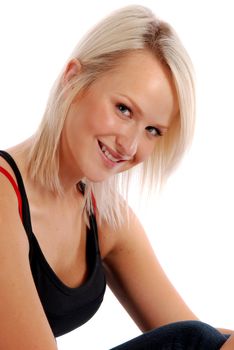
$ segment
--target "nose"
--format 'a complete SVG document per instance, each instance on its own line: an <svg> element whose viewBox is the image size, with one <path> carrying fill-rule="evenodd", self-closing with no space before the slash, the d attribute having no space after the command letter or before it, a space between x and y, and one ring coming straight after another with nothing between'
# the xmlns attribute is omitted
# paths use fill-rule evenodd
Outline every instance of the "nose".
<svg viewBox="0 0 234 350"><path fill-rule="evenodd" d="M128 156L126 157L132 158L136 153L138 147L139 141L139 136L134 127L133 130L129 130L126 132L122 133L117 136L116 141L117 151L123 155Z"/></svg>

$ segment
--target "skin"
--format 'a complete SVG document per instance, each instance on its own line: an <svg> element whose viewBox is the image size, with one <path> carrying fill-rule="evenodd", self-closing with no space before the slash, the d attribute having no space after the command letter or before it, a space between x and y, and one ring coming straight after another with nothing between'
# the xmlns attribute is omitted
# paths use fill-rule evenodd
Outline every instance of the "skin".
<svg viewBox="0 0 234 350"><path fill-rule="evenodd" d="M234 348L234 336L232 335L224 344L220 349L223 350L233 350Z"/></svg>
<svg viewBox="0 0 234 350"><path fill-rule="evenodd" d="M161 65L149 52L139 52L135 54L130 54L122 60L117 69L106 74L95 82L87 92L80 95L74 100L69 110L65 123L62 135L62 163L65 169L70 168L69 175L61 166L61 175L64 187L68 188L77 184L77 179L81 179L85 176L92 181L97 182L102 181L115 174L129 169L148 158L156 145L159 136L157 132L165 133L178 110L175 91L168 70ZM124 160L111 169L103 164L98 140L119 154ZM71 79L73 75L79 74L82 69L77 60L72 61L64 79Z"/></svg>
<svg viewBox="0 0 234 350"><path fill-rule="evenodd" d="M76 189L76 183L84 177L96 182L104 180L116 173L129 169L146 159L157 145L158 137L156 129L164 134L178 111L178 104L173 83L169 71L158 62L150 53L145 51L124 58L115 71L110 72L99 79L91 87L89 91L76 97L68 112L61 139L60 168L60 178L65 191L62 199L39 185L32 182L28 176L25 161L28 149L33 141L33 137L20 145L7 150L16 161L23 177L30 205L31 216L34 233L49 264L60 279L69 287L78 287L87 277L87 270L85 253L86 229L83 212L83 197ZM126 223L126 213L122 212L125 224L115 230L104 222L98 225L100 249L109 284L115 294L143 332L147 330L175 321L197 319L181 298L164 273L147 238L143 228L134 213L130 211L129 227ZM0 172L0 261L1 265L0 282L0 306L1 312L0 349L56 350L56 346L52 333L38 297L31 274L28 257L28 241L18 214L18 206L16 196L8 180ZM83 70L78 60L72 60L67 65L62 80L63 85ZM117 154L123 161L110 167L100 149L99 140ZM11 169L1 157L0 165L4 167L14 176ZM136 107L136 103L141 108L141 114Z"/></svg>

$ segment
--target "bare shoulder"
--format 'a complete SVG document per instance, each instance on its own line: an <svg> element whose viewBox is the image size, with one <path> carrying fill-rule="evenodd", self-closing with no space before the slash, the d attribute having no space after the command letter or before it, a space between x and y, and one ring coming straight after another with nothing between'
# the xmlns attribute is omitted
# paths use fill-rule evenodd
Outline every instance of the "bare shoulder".
<svg viewBox="0 0 234 350"><path fill-rule="evenodd" d="M123 239L126 239L126 231L131 224L130 223L134 216L134 220L136 219L134 214L133 213L130 208L125 208L122 212L122 223L116 227L114 227L109 223L105 221L104 220L100 223L98 219L98 214L97 216L98 230L99 244L101 253L103 260L105 260L115 252L119 247ZM129 214L131 213L132 218L129 220ZM128 213L127 215L127 211L128 209Z"/></svg>
<svg viewBox="0 0 234 350"><path fill-rule="evenodd" d="M6 175L0 172L0 224L1 230L0 239L1 241L4 237L8 240L11 241L11 240L24 242L25 249L28 249L28 245L26 237L20 217L18 207L18 199L15 191L12 185ZM8 163L0 156L0 167L4 168L11 176L16 183L16 179L13 171ZM16 233L17 230L23 231L24 233L22 236ZM13 231L11 235L7 234L7 230ZM8 229L6 230L3 229L6 225Z"/></svg>
<svg viewBox="0 0 234 350"><path fill-rule="evenodd" d="M127 213L123 212L124 220L117 230L112 230L107 224L103 229L105 236L110 235L109 242L109 250L104 258L104 265L109 286L122 304L129 313L140 328L144 331L172 322L188 319L196 319L196 317L184 302L168 279L159 262L152 247L150 242L140 221L130 207Z"/></svg>
<svg viewBox="0 0 234 350"><path fill-rule="evenodd" d="M12 169L6 160L1 156L0 157L0 167L4 168L9 174L10 172L10 174L16 181L14 173Z"/></svg>
<svg viewBox="0 0 234 350"><path fill-rule="evenodd" d="M53 337L38 296L31 272L28 255L29 251L29 244L19 213L17 196L10 182L6 176L0 172L0 262L1 266L0 273L0 308L1 312L0 317L0 349L16 349L20 350L27 349L29 350L36 349L40 350L45 349L52 350L56 349ZM0 166L4 167L14 178L12 171L5 161L0 158Z"/></svg>
<svg viewBox="0 0 234 350"><path fill-rule="evenodd" d="M113 227L113 226L106 222L102 222L102 224L98 226L100 245L101 250L103 253L103 258L107 260L111 256L114 254L118 254L118 251L129 250L128 244L133 248L138 239L141 237L147 240L144 230L138 218L131 208L131 207L124 203L121 213L122 215L122 222L117 227Z"/></svg>
<svg viewBox="0 0 234 350"><path fill-rule="evenodd" d="M105 222L99 228L100 234L101 248L104 247L103 252L104 250L103 258L105 265L112 273L121 276L121 278L127 279L130 281L136 270L141 271L145 270L146 272L150 268L160 273L161 268L150 241L140 220L130 206L123 206L122 213L122 223L116 228L114 228L109 224Z"/></svg>

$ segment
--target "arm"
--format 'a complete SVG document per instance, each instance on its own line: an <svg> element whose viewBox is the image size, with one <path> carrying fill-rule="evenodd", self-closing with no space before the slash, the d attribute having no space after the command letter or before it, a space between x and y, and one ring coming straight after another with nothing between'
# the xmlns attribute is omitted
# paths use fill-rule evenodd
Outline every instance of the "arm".
<svg viewBox="0 0 234 350"><path fill-rule="evenodd" d="M1 267L0 272L0 311L0 321L1 325L0 330L0 349L11 350L57 350L56 344L38 296L31 273L28 256L29 250L27 237L19 216L16 196L7 179L0 173L0 263Z"/></svg>
<svg viewBox="0 0 234 350"><path fill-rule="evenodd" d="M231 335L230 337L224 344L220 349L223 350L233 350L234 348L234 335Z"/></svg>
<svg viewBox="0 0 234 350"><path fill-rule="evenodd" d="M181 320L196 320L197 318L184 302L166 276L157 259L141 225L137 218L130 209L129 225L125 224L117 231L111 234L115 236L115 242L109 254L105 257L104 262L107 273L108 283L115 294L128 312L143 332L169 323ZM106 236L114 229L107 226L101 228L103 234Z"/></svg>

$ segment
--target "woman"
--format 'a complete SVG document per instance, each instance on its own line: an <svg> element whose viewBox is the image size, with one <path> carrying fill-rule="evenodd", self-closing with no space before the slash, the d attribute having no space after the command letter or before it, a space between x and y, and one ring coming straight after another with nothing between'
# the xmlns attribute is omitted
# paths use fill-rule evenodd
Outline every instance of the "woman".
<svg viewBox="0 0 234 350"><path fill-rule="evenodd" d="M33 136L21 144L0 153L0 236L1 282L0 297L1 316L0 349L56 350L55 338L77 328L91 318L101 304L107 282L139 327L145 334L115 349L218 349L227 340L223 334L209 326L200 322L179 296L163 272L139 222L120 194L120 186L126 190L131 171L137 165L141 167L143 183L152 188L163 182L181 158L191 139L194 125L194 90L191 64L188 55L171 27L155 18L151 11L141 6L130 6L114 13L102 21L78 44L53 87L40 128Z"/></svg>

